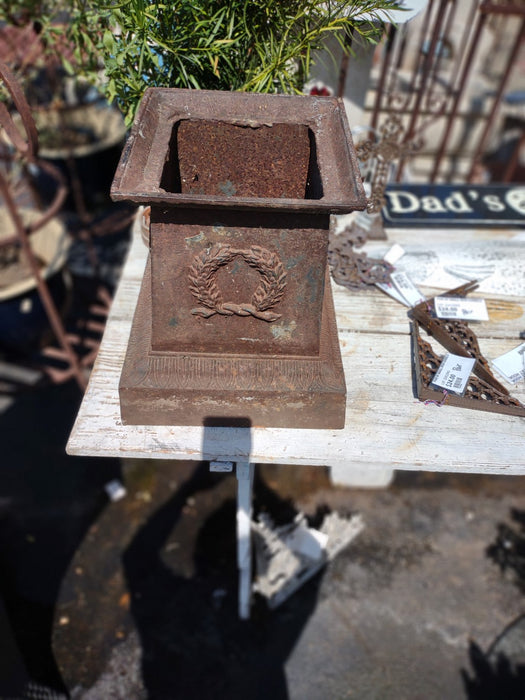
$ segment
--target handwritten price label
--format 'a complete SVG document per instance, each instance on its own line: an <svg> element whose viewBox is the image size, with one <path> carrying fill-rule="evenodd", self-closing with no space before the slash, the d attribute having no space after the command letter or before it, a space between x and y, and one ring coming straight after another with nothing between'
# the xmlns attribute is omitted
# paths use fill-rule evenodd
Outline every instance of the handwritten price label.
<svg viewBox="0 0 525 700"><path fill-rule="evenodd" d="M448 392L462 396L464 393L469 380L470 375L476 361L474 358L467 358L449 353L444 358L432 380L432 384L440 388L444 389Z"/></svg>
<svg viewBox="0 0 525 700"><path fill-rule="evenodd" d="M425 298L413 283L404 271L398 271L391 273L390 278L396 290L406 301L410 306L414 306L424 300Z"/></svg>
<svg viewBox="0 0 525 700"><path fill-rule="evenodd" d="M485 299L470 299L459 297L436 296L434 300L435 311L438 318L467 320L476 321L484 321L489 320Z"/></svg>

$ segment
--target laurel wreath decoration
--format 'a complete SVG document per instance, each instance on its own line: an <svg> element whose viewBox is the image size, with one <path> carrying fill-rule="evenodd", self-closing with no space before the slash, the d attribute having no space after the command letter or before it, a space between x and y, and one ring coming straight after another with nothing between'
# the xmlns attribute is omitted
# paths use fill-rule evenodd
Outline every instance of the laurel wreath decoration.
<svg viewBox="0 0 525 700"><path fill-rule="evenodd" d="M256 245L244 250L232 248L229 244L216 243L210 249L202 251L194 259L189 272L190 290L202 306L192 309L192 314L208 318L215 314L228 315L251 316L269 322L277 321L282 315L269 310L282 299L286 285L286 273L281 261L275 253ZM250 303L242 303L224 302L216 277L219 268L227 264L237 256L241 256L249 266L260 272L261 280L253 295Z"/></svg>

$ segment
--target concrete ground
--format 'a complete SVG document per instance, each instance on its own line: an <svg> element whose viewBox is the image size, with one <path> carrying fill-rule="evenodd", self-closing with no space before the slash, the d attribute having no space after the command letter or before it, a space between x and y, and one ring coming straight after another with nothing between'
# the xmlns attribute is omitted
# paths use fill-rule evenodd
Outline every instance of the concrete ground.
<svg viewBox="0 0 525 700"><path fill-rule="evenodd" d="M328 508L344 515L360 513L365 528L338 557L276 610L270 612L262 599L254 599L251 621L238 620L235 533L235 477L208 473L207 465L189 462L125 461L67 457L63 450L81 397L75 384L29 389L4 402L0 420L3 453L0 462L0 602L0 698L71 698L83 700L278 698L293 700L368 699L402 700L525 698L525 477L487 477L397 473L390 488L366 491L332 486L328 468L259 465L256 470L255 510L269 512L278 524L290 521L299 509L313 520ZM103 486L116 477L127 487L126 498L110 503Z"/></svg>

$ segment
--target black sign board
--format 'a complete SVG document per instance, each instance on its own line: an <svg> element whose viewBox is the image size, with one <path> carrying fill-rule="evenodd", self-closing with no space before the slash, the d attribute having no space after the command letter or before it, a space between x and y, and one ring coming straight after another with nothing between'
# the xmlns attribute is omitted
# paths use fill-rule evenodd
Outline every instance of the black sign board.
<svg viewBox="0 0 525 700"><path fill-rule="evenodd" d="M440 184L389 184L385 191L386 204L383 209L384 226L421 227L525 227L525 185L478 185L462 184L458 185Z"/></svg>

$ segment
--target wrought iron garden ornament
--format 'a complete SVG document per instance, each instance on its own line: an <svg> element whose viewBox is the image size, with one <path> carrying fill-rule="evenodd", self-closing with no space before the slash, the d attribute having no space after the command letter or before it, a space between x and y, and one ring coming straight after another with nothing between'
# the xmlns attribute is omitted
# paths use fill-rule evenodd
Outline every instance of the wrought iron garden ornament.
<svg viewBox="0 0 525 700"><path fill-rule="evenodd" d="M420 303L409 312L412 322L412 332L413 362L418 398L423 401L441 405L445 404L474 409L520 416L525 416L525 407L516 399L509 395L509 391L493 376L486 358L482 355L476 335L465 321L440 319L436 317L433 311L433 297ZM422 338L419 330L421 326L447 350L456 355L474 358L476 361L464 395L460 396L438 390L432 386L432 380L442 360L429 343ZM446 292L441 296L463 296L477 288L478 283L474 281Z"/></svg>
<svg viewBox="0 0 525 700"><path fill-rule="evenodd" d="M386 283L390 281L390 274L394 269L392 265L383 260L370 258L363 252L357 252L356 248L362 247L366 241L365 235L351 225L338 234L331 230L329 240L328 261L334 281L339 284L353 291L368 288L378 283Z"/></svg>

